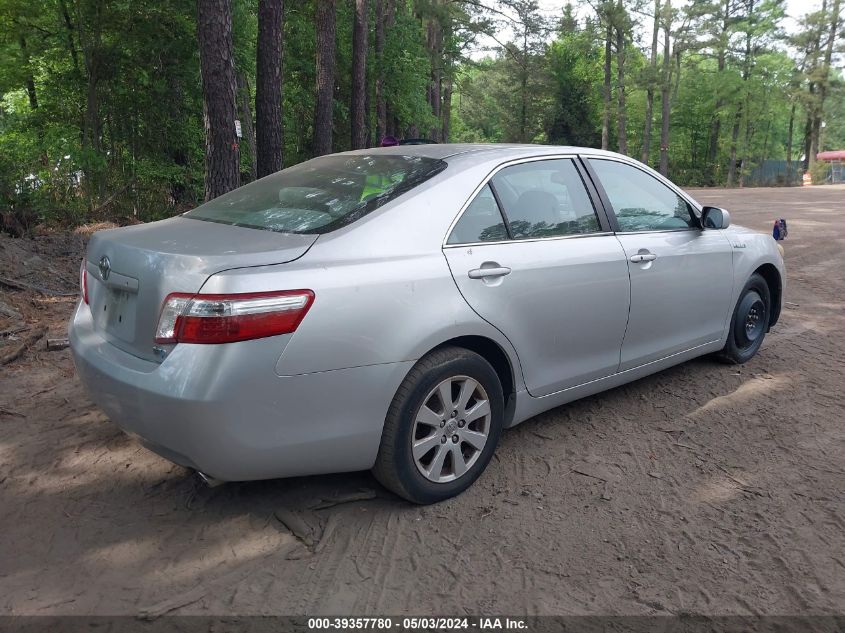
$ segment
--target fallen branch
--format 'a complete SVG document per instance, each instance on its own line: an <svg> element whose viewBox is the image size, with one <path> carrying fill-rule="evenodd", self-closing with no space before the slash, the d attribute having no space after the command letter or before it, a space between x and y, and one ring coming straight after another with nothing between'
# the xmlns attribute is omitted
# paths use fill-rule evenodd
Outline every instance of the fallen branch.
<svg viewBox="0 0 845 633"><path fill-rule="evenodd" d="M61 350L69 347L69 342L68 338L55 338L57 339L47 338L47 350L52 351Z"/></svg>
<svg viewBox="0 0 845 633"><path fill-rule="evenodd" d="M3 315L12 319L18 321L22 318L20 312L10 305L0 300L0 315Z"/></svg>
<svg viewBox="0 0 845 633"><path fill-rule="evenodd" d="M312 510L320 510L325 509L339 505L349 503L360 501L371 500L377 498L377 494L375 490L367 489L360 489L360 490L343 494L328 498L324 498L319 502L311 507Z"/></svg>
<svg viewBox="0 0 845 633"><path fill-rule="evenodd" d="M47 334L47 326L40 326L25 336L18 346L0 357L0 366L8 364L23 355L26 350L37 342Z"/></svg>
<svg viewBox="0 0 845 633"><path fill-rule="evenodd" d="M18 280L0 277L0 285L19 290L29 290L37 292L45 296L74 296L78 294L78 292L64 292L51 290L43 287Z"/></svg>
<svg viewBox="0 0 845 633"><path fill-rule="evenodd" d="M19 333L25 331L30 328L24 325L19 325L0 331L0 338L8 336Z"/></svg>
<svg viewBox="0 0 845 633"><path fill-rule="evenodd" d="M286 508L279 508L274 513L276 519L284 525L292 535L309 548L316 546L319 542L323 533L323 525L319 517L313 512L308 510L300 511L293 510Z"/></svg>

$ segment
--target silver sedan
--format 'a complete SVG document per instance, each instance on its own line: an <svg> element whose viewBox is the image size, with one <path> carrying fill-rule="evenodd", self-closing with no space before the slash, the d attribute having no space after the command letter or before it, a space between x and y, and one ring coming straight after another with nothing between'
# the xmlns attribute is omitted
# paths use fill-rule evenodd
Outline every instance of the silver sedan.
<svg viewBox="0 0 845 633"><path fill-rule="evenodd" d="M730 224L727 210L701 206L663 177L630 158L599 150L565 147L485 145L421 145L358 151L321 157L274 174L168 220L95 233L80 269L82 297L69 329L77 371L93 399L115 423L165 458L225 482L371 469L385 486L415 503L437 502L466 490L488 465L503 429L567 402L611 388L711 352L731 363L745 363L759 350L766 332L777 322L783 300L784 264L774 239Z"/></svg>

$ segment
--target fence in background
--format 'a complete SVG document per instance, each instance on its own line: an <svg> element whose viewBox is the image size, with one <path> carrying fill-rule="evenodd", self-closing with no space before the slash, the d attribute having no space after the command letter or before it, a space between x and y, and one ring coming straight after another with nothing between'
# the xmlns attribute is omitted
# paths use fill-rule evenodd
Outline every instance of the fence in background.
<svg viewBox="0 0 845 633"><path fill-rule="evenodd" d="M800 161L792 161L791 171L787 160L767 160L762 163L752 168L744 178L744 186L800 186L803 173L803 163Z"/></svg>

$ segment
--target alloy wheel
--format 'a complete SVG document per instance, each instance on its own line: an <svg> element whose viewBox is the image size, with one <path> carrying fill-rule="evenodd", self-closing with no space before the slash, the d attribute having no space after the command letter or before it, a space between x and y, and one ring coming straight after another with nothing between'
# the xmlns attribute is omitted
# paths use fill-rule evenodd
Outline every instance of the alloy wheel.
<svg viewBox="0 0 845 633"><path fill-rule="evenodd" d="M478 381L468 376L453 376L442 381L429 392L416 413L412 438L412 453L417 469L427 479L436 483L445 483L458 479L471 469L481 454L487 442L491 426L491 409L488 394Z"/></svg>

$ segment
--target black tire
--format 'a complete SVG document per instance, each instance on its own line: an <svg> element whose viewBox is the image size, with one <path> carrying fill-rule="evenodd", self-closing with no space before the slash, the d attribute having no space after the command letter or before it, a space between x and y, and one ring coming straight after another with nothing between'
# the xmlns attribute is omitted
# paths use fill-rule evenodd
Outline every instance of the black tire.
<svg viewBox="0 0 845 633"><path fill-rule="evenodd" d="M740 295L734 310L726 343L723 349L716 356L722 361L729 364L742 364L748 362L758 351L769 328L769 323L771 312L771 297L768 285L764 278L758 274L753 274L745 285Z"/></svg>
<svg viewBox="0 0 845 633"><path fill-rule="evenodd" d="M414 503L425 504L435 503L457 495L473 484L487 466L495 451L503 426L503 390L495 370L483 357L467 349L456 347L445 347L433 351L418 361L410 371L400 386L389 408L373 473L380 483L398 495ZM469 377L476 381L483 389L490 405L490 414L485 419L487 440L465 472L450 482L432 482L422 474L413 455L412 446L418 427L415 422L418 413L429 400L425 397L444 381L453 377ZM435 428L429 438L441 432ZM440 450L435 445L431 451Z"/></svg>

